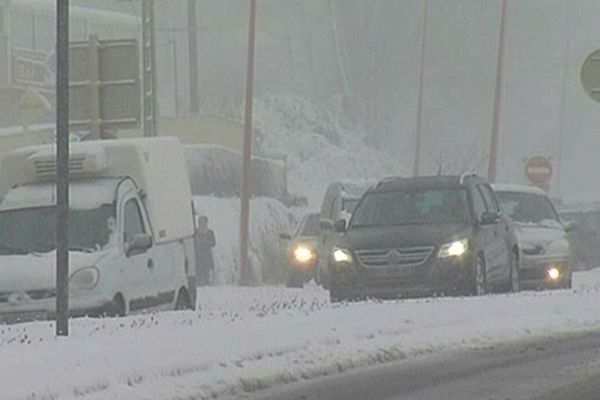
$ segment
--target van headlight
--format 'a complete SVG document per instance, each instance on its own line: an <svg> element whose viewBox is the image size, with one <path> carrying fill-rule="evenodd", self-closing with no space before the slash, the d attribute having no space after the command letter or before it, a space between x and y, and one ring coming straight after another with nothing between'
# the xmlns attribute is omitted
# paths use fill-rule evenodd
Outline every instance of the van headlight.
<svg viewBox="0 0 600 400"><path fill-rule="evenodd" d="M354 261L353 260L352 256L349 250L339 248L335 248L333 252L333 260L338 264L350 264Z"/></svg>
<svg viewBox="0 0 600 400"><path fill-rule="evenodd" d="M438 252L438 258L442 258L457 257L464 255L468 250L469 246L468 239L465 239L453 241L454 242L447 243L441 246Z"/></svg>
<svg viewBox="0 0 600 400"><path fill-rule="evenodd" d="M72 274L69 280L69 284L70 288L74 290L85 289L93 289L97 284L99 280L99 271L94 267L88 267L76 271Z"/></svg>

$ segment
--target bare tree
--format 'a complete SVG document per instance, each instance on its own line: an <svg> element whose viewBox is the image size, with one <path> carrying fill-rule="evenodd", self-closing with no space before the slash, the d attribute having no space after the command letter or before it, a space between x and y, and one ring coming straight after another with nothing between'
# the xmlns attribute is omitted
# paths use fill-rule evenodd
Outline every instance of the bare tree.
<svg viewBox="0 0 600 400"><path fill-rule="evenodd" d="M459 142L449 145L438 145L436 149L430 154L430 160L437 174L460 174L472 171L477 172L483 171L488 159L488 154L483 145L474 139L470 144L466 146Z"/></svg>

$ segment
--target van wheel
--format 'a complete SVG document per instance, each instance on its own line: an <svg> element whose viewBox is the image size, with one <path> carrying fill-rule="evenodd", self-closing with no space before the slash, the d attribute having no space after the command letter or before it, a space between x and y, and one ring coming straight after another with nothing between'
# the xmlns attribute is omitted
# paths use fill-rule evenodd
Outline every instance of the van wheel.
<svg viewBox="0 0 600 400"><path fill-rule="evenodd" d="M113 309L108 312L109 316L124 317L126 314L126 307L125 302L123 297L120 293L116 295L115 295L112 301L113 305Z"/></svg>
<svg viewBox="0 0 600 400"><path fill-rule="evenodd" d="M186 289L184 288L183 288L179 290L175 304L175 310L189 310L193 309L192 306L189 295Z"/></svg>

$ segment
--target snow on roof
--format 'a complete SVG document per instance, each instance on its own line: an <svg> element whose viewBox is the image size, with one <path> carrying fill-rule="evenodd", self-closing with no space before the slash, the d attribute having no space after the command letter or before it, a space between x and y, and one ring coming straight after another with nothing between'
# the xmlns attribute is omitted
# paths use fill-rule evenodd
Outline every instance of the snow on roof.
<svg viewBox="0 0 600 400"><path fill-rule="evenodd" d="M546 196L546 193L541 189L537 187L528 185L512 184L492 184L492 188L497 192L509 192L526 193L539 195Z"/></svg>
<svg viewBox="0 0 600 400"><path fill-rule="evenodd" d="M106 204L110 204L115 200L116 186L119 180L115 179L97 179L93 181L81 181L70 184L69 193L69 207L73 209L83 209L96 208ZM56 184L49 182L36 185L29 185L19 186L10 190L2 200L0 207L0 211L25 208L54 206L56 203Z"/></svg>

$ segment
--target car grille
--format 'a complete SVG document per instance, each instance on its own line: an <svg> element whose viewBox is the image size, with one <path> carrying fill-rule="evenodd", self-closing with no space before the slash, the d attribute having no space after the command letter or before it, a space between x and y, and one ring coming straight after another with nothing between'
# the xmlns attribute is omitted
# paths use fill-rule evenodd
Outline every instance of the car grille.
<svg viewBox="0 0 600 400"><path fill-rule="evenodd" d="M25 294L32 300L39 300L56 297L56 289L39 289L35 290L26 291ZM0 303L5 303L9 302L9 297L15 292L0 292Z"/></svg>
<svg viewBox="0 0 600 400"><path fill-rule="evenodd" d="M393 249L378 249L362 250L356 251L356 254L361 263L366 266L407 265L417 265L425 263L432 253L434 248L431 246L424 246L422 247L417 247Z"/></svg>

